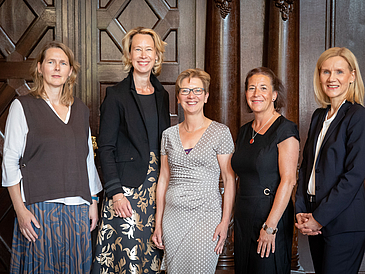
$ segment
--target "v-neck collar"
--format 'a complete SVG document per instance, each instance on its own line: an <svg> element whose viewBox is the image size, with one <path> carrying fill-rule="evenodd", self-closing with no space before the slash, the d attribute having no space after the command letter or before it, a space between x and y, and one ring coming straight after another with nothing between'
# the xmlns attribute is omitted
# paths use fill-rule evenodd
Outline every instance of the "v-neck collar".
<svg viewBox="0 0 365 274"><path fill-rule="evenodd" d="M70 105L68 106L68 110L65 121L63 121L54 108L50 103L50 101L46 99L42 99L54 114L59 121L66 125L70 122L71 116L71 111L72 105Z"/></svg>
<svg viewBox="0 0 365 274"><path fill-rule="evenodd" d="M180 142L180 146L184 154L185 155L187 156L191 154L200 143L203 138L208 130L214 122L215 121L211 121L211 122L204 132L203 133L201 137L200 137L198 141L194 146L194 148L193 146L188 154L186 154L185 149L182 143L180 135L179 124L175 126L177 126L177 134Z"/></svg>

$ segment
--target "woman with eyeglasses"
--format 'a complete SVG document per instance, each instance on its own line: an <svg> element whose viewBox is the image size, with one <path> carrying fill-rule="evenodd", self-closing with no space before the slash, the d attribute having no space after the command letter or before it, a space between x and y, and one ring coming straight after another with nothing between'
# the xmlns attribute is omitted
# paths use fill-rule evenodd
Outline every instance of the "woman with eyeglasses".
<svg viewBox="0 0 365 274"><path fill-rule="evenodd" d="M184 111L185 121L164 131L161 143L161 169L156 192L156 225L154 234L152 238L157 247L165 250L161 270L166 270L168 274L181 273L215 273L218 258L222 251L226 237L235 195L235 176L230 164L234 146L229 128L204 116L203 108L209 97L210 75L199 69L188 69L178 76L175 87L176 96ZM224 184L224 194L223 215L221 206L222 202L219 190L219 178L221 173Z"/></svg>

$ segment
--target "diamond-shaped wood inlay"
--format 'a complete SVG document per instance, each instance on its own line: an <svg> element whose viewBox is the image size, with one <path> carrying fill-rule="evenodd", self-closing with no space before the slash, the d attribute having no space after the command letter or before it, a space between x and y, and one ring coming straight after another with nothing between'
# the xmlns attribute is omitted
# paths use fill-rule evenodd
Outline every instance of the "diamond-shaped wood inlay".
<svg viewBox="0 0 365 274"><path fill-rule="evenodd" d="M28 57L28 59L35 59L40 51L44 46L47 42L52 41L54 40L54 36L55 36L53 27L52 29L51 27L50 29L48 29L44 36L43 36L37 44L36 46Z"/></svg>
<svg viewBox="0 0 365 274"><path fill-rule="evenodd" d="M133 28L141 26L148 28L152 28L159 22L159 18L153 11L147 3L143 0L135 0L130 2L121 13L117 19L126 31L128 31Z"/></svg>
<svg viewBox="0 0 365 274"><path fill-rule="evenodd" d="M54 6L54 1L52 0L45 0L45 1L48 7L49 6L50 8L50 6Z"/></svg>
<svg viewBox="0 0 365 274"><path fill-rule="evenodd" d="M171 31L170 32L166 38L164 40L167 44L167 46L165 48L164 61L169 62L177 62L177 31L175 30Z"/></svg>
<svg viewBox="0 0 365 274"><path fill-rule="evenodd" d="M101 31L100 34L100 55L101 61L121 61L122 55L122 54L121 50L117 47L115 43L111 38L106 31Z"/></svg>
<svg viewBox="0 0 365 274"><path fill-rule="evenodd" d="M106 8L107 6L111 1L112 0L99 0L99 8Z"/></svg>
<svg viewBox="0 0 365 274"><path fill-rule="evenodd" d="M17 43L27 29L35 19L36 17L30 8L25 4L23 0L12 0L10 1L4 1L0 8L0 25L11 40L15 44ZM12 16L6 16L12 13Z"/></svg>
<svg viewBox="0 0 365 274"><path fill-rule="evenodd" d="M173 8L177 8L177 0L165 0L170 7Z"/></svg>

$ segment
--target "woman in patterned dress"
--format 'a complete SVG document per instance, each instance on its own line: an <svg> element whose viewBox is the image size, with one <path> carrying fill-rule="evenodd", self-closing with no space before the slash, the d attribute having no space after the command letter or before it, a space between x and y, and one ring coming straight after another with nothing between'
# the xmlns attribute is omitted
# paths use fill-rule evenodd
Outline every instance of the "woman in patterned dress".
<svg viewBox="0 0 365 274"><path fill-rule="evenodd" d="M6 123L2 171L2 185L8 188L16 215L12 246L11 268L9 273L56 273L90 273L92 261L92 248L90 232L96 227L98 219L96 194L103 190L94 163L94 155L89 126L89 110L81 100L73 96L73 89L79 68L72 52L67 46L59 42L53 41L46 44L33 62L31 72L34 84L30 94L17 97L11 105Z"/></svg>
<svg viewBox="0 0 365 274"><path fill-rule="evenodd" d="M215 273L217 262L224 245L231 216L235 193L235 177L230 162L234 147L233 141L228 127L204 117L203 108L208 99L210 78L209 74L199 69L188 69L179 75L176 82L176 96L184 111L185 120L181 123L164 131L161 143L161 170L156 193L156 227L153 239L157 247L165 250L161 269L170 274L179 273ZM221 173L224 184L224 196L223 215L221 196L219 190L219 179Z"/></svg>
<svg viewBox="0 0 365 274"><path fill-rule="evenodd" d="M170 125L168 94L156 77L160 73L163 61L164 43L161 39L153 30L140 27L130 30L123 39L123 60L126 70L130 73L123 81L114 86L107 88L105 99L101 106L100 133L98 143L105 190L102 213L97 239L96 250L92 273L158 273L162 254L153 244L151 238L154 228L155 204L155 192L159 167L159 151L162 132Z"/></svg>

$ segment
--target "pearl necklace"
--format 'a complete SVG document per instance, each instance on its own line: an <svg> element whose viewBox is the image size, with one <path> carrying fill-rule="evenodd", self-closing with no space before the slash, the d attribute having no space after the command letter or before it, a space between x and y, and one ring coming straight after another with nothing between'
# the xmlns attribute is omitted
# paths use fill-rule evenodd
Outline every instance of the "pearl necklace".
<svg viewBox="0 0 365 274"><path fill-rule="evenodd" d="M265 124L255 133L254 127L252 127L252 137L249 142L251 144L255 143L254 142L254 139L257 135L266 125L272 118L274 116L274 112L268 121L267 119L267 123L266 121Z"/></svg>

